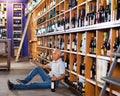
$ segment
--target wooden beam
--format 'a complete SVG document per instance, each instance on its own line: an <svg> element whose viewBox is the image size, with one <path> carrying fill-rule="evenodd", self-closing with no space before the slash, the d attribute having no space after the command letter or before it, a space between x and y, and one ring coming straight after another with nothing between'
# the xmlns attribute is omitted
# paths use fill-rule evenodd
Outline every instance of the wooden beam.
<svg viewBox="0 0 120 96"><path fill-rule="evenodd" d="M24 40L27 30L28 26L31 16L32 13L29 13L28 16L26 24L23 32L21 41L19 47L16 58L16 61L18 61L22 47Z"/></svg>

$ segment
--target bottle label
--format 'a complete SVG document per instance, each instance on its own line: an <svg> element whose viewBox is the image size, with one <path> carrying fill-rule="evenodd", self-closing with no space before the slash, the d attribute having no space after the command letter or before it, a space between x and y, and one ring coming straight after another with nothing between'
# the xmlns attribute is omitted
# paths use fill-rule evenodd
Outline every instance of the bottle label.
<svg viewBox="0 0 120 96"><path fill-rule="evenodd" d="M64 49L64 43L63 41L61 48L62 49Z"/></svg>
<svg viewBox="0 0 120 96"><path fill-rule="evenodd" d="M67 68L67 63L65 61L65 68Z"/></svg>
<svg viewBox="0 0 120 96"><path fill-rule="evenodd" d="M72 43L72 49L74 49L74 47L75 43L73 41Z"/></svg>
<svg viewBox="0 0 120 96"><path fill-rule="evenodd" d="M54 89L54 81L51 81L51 89Z"/></svg>
<svg viewBox="0 0 120 96"><path fill-rule="evenodd" d="M83 68L82 70L82 74L83 76L85 72Z"/></svg>
<svg viewBox="0 0 120 96"><path fill-rule="evenodd" d="M70 44L68 44L67 47L68 51L70 48Z"/></svg>
<svg viewBox="0 0 120 96"><path fill-rule="evenodd" d="M92 73L92 69L90 72L90 78L92 78L93 74Z"/></svg>
<svg viewBox="0 0 120 96"><path fill-rule="evenodd" d="M74 49L75 52L77 49L75 44Z"/></svg>

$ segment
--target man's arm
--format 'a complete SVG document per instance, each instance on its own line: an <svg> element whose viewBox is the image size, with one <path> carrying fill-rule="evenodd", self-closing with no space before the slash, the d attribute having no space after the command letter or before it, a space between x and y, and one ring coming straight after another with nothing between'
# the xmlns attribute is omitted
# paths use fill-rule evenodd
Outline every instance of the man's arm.
<svg viewBox="0 0 120 96"><path fill-rule="evenodd" d="M54 75L52 76L52 80L57 81L55 80L60 80L64 79L65 75L66 74L61 74L61 75L57 77Z"/></svg>
<svg viewBox="0 0 120 96"><path fill-rule="evenodd" d="M46 65L41 64L38 62L34 60L31 60L31 62L37 65L38 66L39 66L44 69L50 68L47 63Z"/></svg>

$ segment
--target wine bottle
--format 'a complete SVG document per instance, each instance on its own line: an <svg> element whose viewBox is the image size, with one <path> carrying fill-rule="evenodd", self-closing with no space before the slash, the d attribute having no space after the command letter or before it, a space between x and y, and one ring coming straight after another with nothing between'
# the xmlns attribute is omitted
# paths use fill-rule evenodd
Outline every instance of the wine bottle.
<svg viewBox="0 0 120 96"><path fill-rule="evenodd" d="M72 51L76 51L76 47L77 43L76 35L72 42Z"/></svg>
<svg viewBox="0 0 120 96"><path fill-rule="evenodd" d="M80 45L80 52L82 52L82 50L83 40L81 40Z"/></svg>
<svg viewBox="0 0 120 96"><path fill-rule="evenodd" d="M94 13L92 12L91 14L90 25L93 25L94 23Z"/></svg>
<svg viewBox="0 0 120 96"><path fill-rule="evenodd" d="M91 15L92 11L92 2L89 6L89 25L93 25L91 24L92 20L92 13Z"/></svg>
<svg viewBox="0 0 120 96"><path fill-rule="evenodd" d="M59 50L61 46L60 43L61 42L60 35L58 37L58 48Z"/></svg>
<svg viewBox="0 0 120 96"><path fill-rule="evenodd" d="M86 44L85 46L86 38L85 33L82 33L82 36L80 44L80 52L83 52L84 54L85 50Z"/></svg>
<svg viewBox="0 0 120 96"><path fill-rule="evenodd" d="M50 9L53 5L53 4L52 0L50 0Z"/></svg>
<svg viewBox="0 0 120 96"><path fill-rule="evenodd" d="M81 96L82 95L85 93L85 89L84 84L85 86L84 82L78 82L78 92Z"/></svg>
<svg viewBox="0 0 120 96"><path fill-rule="evenodd" d="M75 28L75 23L76 21L75 14L72 14L71 24L71 28Z"/></svg>
<svg viewBox="0 0 120 96"><path fill-rule="evenodd" d="M85 64L84 57L82 57L82 61L80 65L80 75L83 75L84 77L85 73Z"/></svg>
<svg viewBox="0 0 120 96"><path fill-rule="evenodd" d="M94 57L92 60L92 64L90 72L90 78L92 79L96 79L96 59Z"/></svg>
<svg viewBox="0 0 120 96"><path fill-rule="evenodd" d="M54 92L55 92L55 81L53 80L51 80L51 91Z"/></svg>
<svg viewBox="0 0 120 96"><path fill-rule="evenodd" d="M61 21L61 30L65 30L65 21L64 16Z"/></svg>
<svg viewBox="0 0 120 96"><path fill-rule="evenodd" d="M64 50L64 37L62 37L61 40L61 49Z"/></svg>
<svg viewBox="0 0 120 96"><path fill-rule="evenodd" d="M68 51L70 51L70 36L68 36L67 48Z"/></svg>
<svg viewBox="0 0 120 96"><path fill-rule="evenodd" d="M66 17L65 22L66 26L65 24L66 27L65 28L66 30L70 28L70 22L69 17L70 16Z"/></svg>
<svg viewBox="0 0 120 96"><path fill-rule="evenodd" d="M93 47L94 49L93 54L96 54L96 37L94 37L93 43Z"/></svg>
<svg viewBox="0 0 120 96"><path fill-rule="evenodd" d="M96 24L96 5L94 4L92 4L91 13L91 25Z"/></svg>
<svg viewBox="0 0 120 96"><path fill-rule="evenodd" d="M94 15L93 21L94 19L94 24L98 23L97 22L97 15L96 17L97 13L95 10L93 13Z"/></svg>
<svg viewBox="0 0 120 96"><path fill-rule="evenodd" d="M68 9L69 9L76 6L77 4L77 0L69 0L69 4Z"/></svg>
<svg viewBox="0 0 120 96"><path fill-rule="evenodd" d="M67 53L65 61L65 68L68 69L69 69L69 57Z"/></svg>
<svg viewBox="0 0 120 96"><path fill-rule="evenodd" d="M105 55L106 57L107 53L107 34L108 33L104 32L104 40L101 47L101 55Z"/></svg>
<svg viewBox="0 0 120 96"><path fill-rule="evenodd" d="M77 49L77 35L76 35L74 43L74 50L76 53Z"/></svg>
<svg viewBox="0 0 120 96"><path fill-rule="evenodd" d="M60 22L61 24L60 19L58 19L57 22L57 29L59 32L60 28Z"/></svg>
<svg viewBox="0 0 120 96"><path fill-rule="evenodd" d="M49 45L51 49L52 47L52 37L50 37L50 45Z"/></svg>
<svg viewBox="0 0 120 96"><path fill-rule="evenodd" d="M120 42L119 40L120 38L117 32L117 35L113 44L113 51L116 52L119 46L119 42Z"/></svg>
<svg viewBox="0 0 120 96"><path fill-rule="evenodd" d="M53 7L56 3L56 0L53 0Z"/></svg>
<svg viewBox="0 0 120 96"><path fill-rule="evenodd" d="M71 0L71 4L73 8L74 7L77 5L77 0Z"/></svg>
<svg viewBox="0 0 120 96"><path fill-rule="evenodd" d="M21 38L21 36L22 34L18 32L14 32L13 38Z"/></svg>
<svg viewBox="0 0 120 96"><path fill-rule="evenodd" d="M88 25L91 25L91 13L88 13Z"/></svg>
<svg viewBox="0 0 120 96"><path fill-rule="evenodd" d="M90 46L90 54L93 54L94 52L94 43L93 45L94 41L94 34L92 34L90 44L89 48Z"/></svg>
<svg viewBox="0 0 120 96"><path fill-rule="evenodd" d="M102 5L100 5L100 7L98 11L99 15L99 23L100 23L104 22L105 12L104 6Z"/></svg>
<svg viewBox="0 0 120 96"><path fill-rule="evenodd" d="M72 8L72 5L71 0L69 0L69 2L68 9Z"/></svg>
<svg viewBox="0 0 120 96"><path fill-rule="evenodd" d="M58 38L58 48L61 49L62 41L60 35Z"/></svg>
<svg viewBox="0 0 120 96"><path fill-rule="evenodd" d="M67 16L65 16L65 30L67 30Z"/></svg>
<svg viewBox="0 0 120 96"><path fill-rule="evenodd" d="M81 26L84 26L85 18L85 12L86 14L85 9L86 8L82 8L81 13L81 18L82 22L81 20Z"/></svg>
<svg viewBox="0 0 120 96"><path fill-rule="evenodd" d="M78 22L78 27L81 27L82 25L82 19L81 14L81 10L79 10Z"/></svg>
<svg viewBox="0 0 120 96"><path fill-rule="evenodd" d="M109 22L111 19L111 12L110 5L107 5L105 9L105 22Z"/></svg>
<svg viewBox="0 0 120 96"><path fill-rule="evenodd" d="M107 49L106 47L107 51L107 56L111 55L110 54L110 38L107 43L107 47L106 45Z"/></svg>
<svg viewBox="0 0 120 96"><path fill-rule="evenodd" d="M89 16L89 14L87 14L86 17L86 26L90 25Z"/></svg>
<svg viewBox="0 0 120 96"><path fill-rule="evenodd" d="M15 19L13 23L16 24L21 24L21 20L19 19Z"/></svg>
<svg viewBox="0 0 120 96"><path fill-rule="evenodd" d="M76 72L77 72L77 62L76 64L77 59L75 55L73 66L73 71Z"/></svg>
<svg viewBox="0 0 120 96"><path fill-rule="evenodd" d="M120 18L120 0L117 0L117 14L116 19L119 20Z"/></svg>

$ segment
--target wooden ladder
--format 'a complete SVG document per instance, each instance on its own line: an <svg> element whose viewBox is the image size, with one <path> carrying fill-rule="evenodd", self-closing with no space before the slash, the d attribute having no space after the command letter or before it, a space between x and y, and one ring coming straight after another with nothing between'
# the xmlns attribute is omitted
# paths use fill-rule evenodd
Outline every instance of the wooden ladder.
<svg viewBox="0 0 120 96"><path fill-rule="evenodd" d="M101 79L105 81L104 85L100 93L100 96L106 96L104 95L106 90L106 89L108 85L108 84L112 84L117 86L120 87L120 78L116 77L113 77L112 74L114 70L117 63L117 61L120 56L120 44L116 52L114 53L112 53L110 54L114 56L114 61L113 61L107 76L102 78Z"/></svg>
<svg viewBox="0 0 120 96"><path fill-rule="evenodd" d="M16 58L16 61L18 61L22 47L24 40L27 30L28 26L31 16L32 13L30 12L28 15L27 21L24 29L21 41L19 47Z"/></svg>

